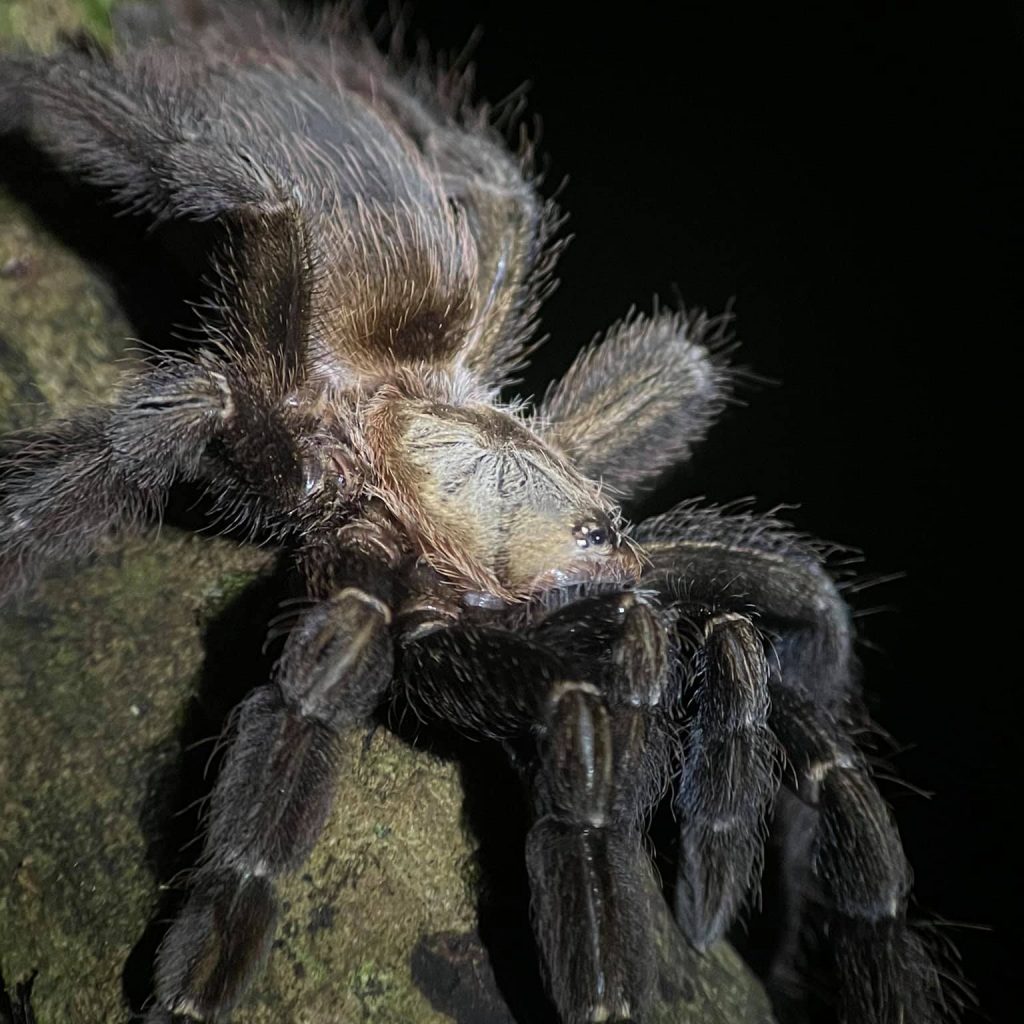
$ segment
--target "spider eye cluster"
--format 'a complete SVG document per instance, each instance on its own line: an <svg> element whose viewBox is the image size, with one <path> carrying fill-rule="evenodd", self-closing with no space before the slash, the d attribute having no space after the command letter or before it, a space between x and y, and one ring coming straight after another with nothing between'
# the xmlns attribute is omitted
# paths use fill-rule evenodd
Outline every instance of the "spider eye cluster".
<svg viewBox="0 0 1024 1024"><path fill-rule="evenodd" d="M585 520L574 527L573 532L577 546L581 549L595 548L600 549L609 547L613 539L613 530L609 521L603 516Z"/></svg>

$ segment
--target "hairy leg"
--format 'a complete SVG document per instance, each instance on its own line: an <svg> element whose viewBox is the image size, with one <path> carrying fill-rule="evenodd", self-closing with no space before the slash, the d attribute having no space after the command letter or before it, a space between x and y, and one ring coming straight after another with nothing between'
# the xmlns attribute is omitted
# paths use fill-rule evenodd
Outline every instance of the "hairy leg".
<svg viewBox="0 0 1024 1024"><path fill-rule="evenodd" d="M798 796L818 812L812 843L812 870L825 905L829 941L840 985L840 1008L844 1023L899 1024L912 1021L930 1024L945 1019L949 1007L943 990L941 973L925 938L906 924L906 912L912 877L892 815L878 791L864 757L850 741L841 723L814 705L809 695L779 686L773 692L772 726L783 745L796 775Z"/></svg>
<svg viewBox="0 0 1024 1024"><path fill-rule="evenodd" d="M731 392L731 377L724 357L729 344L723 330L728 318L711 318L703 314L658 313L652 317L634 316L613 327L603 341L585 350L545 398L537 413L537 426L547 440L568 454L583 474L602 481L614 492L630 500L657 482L659 475L688 457L694 445L702 439Z"/></svg>
<svg viewBox="0 0 1024 1024"><path fill-rule="evenodd" d="M687 725L682 781L674 802L680 818L680 853L676 894L676 915L682 929L693 946L704 951L720 938L734 920L742 902L759 882L763 859L767 814L778 784L778 753L776 740L768 726L768 668L762 636L748 616L735 612L717 612L703 622L701 638L693 659L688 695L692 703L692 715Z"/></svg>
<svg viewBox="0 0 1024 1024"><path fill-rule="evenodd" d="M31 583L47 563L86 556L108 535L133 528L162 510L170 487L176 480L205 480L215 497L214 515L249 531L289 532L302 522L328 515L350 486L343 471L344 456L337 441L319 440L315 425L302 420L263 378L251 378L244 363L232 358L204 356L196 360L165 359L130 382L111 405L87 410L68 420L0 438L0 601Z"/></svg>
<svg viewBox="0 0 1024 1024"><path fill-rule="evenodd" d="M852 665L850 613L823 567L821 550L771 518L732 513L688 503L640 525L637 534L649 561L643 580L677 601L682 631L694 651L691 675L692 710L682 784L676 801L683 821L676 911L689 939L700 949L719 937L755 884L763 853L768 809L777 787L777 744L768 726L770 678L814 692L825 707L839 707L850 697Z"/></svg>
<svg viewBox="0 0 1024 1024"><path fill-rule="evenodd" d="M222 250L214 261L214 289L203 310L203 325L212 345L197 361L165 358L130 384L112 406L86 411L73 419L5 439L0 450L0 598L30 580L46 561L85 555L110 531L124 528L161 509L168 488L175 479L210 478L223 518L255 530L278 526L293 513L307 514L305 490L318 491L330 453L301 447L314 425L298 422L289 400L305 375L313 286L311 243L304 215L280 175L211 123L202 91L213 71L161 54L107 61L94 54L66 52L50 58L0 56L0 133L21 133L70 172L111 190L116 199L153 217L218 218L225 227Z"/></svg>
<svg viewBox="0 0 1024 1024"><path fill-rule="evenodd" d="M648 519L638 526L636 536L648 561L642 584L653 586L693 614L709 616L716 610L756 615L756 626L773 637L767 668L786 685L801 686L830 709L842 706L852 697L854 676L853 633L850 611L824 564L831 548L799 534L771 516L737 513L688 501L664 515Z"/></svg>
<svg viewBox="0 0 1024 1024"><path fill-rule="evenodd" d="M94 52L65 51L49 57L5 55L0 62L0 134L22 134L65 169L111 191L121 205L152 214L155 218L182 217L207 220L244 208L275 207L288 195L267 169L246 156L246 151L218 119L211 124L206 88L213 86L214 72L200 55L182 48L172 57L166 50L106 59Z"/></svg>
<svg viewBox="0 0 1024 1024"><path fill-rule="evenodd" d="M771 657L761 673L760 699L746 706L747 717L756 705L759 729L767 723L797 775L799 795L814 811L810 873L824 900L829 942L840 984L840 1012L849 1024L896 1024L913 1020L931 1024L942 1019L945 1003L937 964L922 935L905 921L911 876L892 817L878 792L865 759L851 737L850 709L857 706L850 612L823 566L823 551L770 518L685 506L642 525L638 533L651 562L644 582L652 582L690 609L706 607L709 623L747 621L756 608L758 628L772 636ZM763 771L749 767L734 782L737 792L764 792ZM758 657L735 635L731 660L753 668ZM736 871L734 883L721 887L721 909L742 896L740 883L745 871ZM803 915L816 911L803 900ZM698 704L696 722L699 728L703 708ZM792 783L791 772L783 772L783 782ZM709 650L707 661L722 659ZM687 867L679 866L683 882Z"/></svg>
<svg viewBox="0 0 1024 1024"><path fill-rule="evenodd" d="M212 796L202 859L190 882L190 895L159 949L156 972L157 1001L163 1009L204 1019L224 1013L237 1002L268 952L276 920L275 879L299 867L307 859L330 810L335 775L334 760L338 737L346 730L367 720L392 680L390 581L394 566L366 551L350 550L335 556L330 592L304 614L288 639L271 684L257 688L241 706L231 747Z"/></svg>
<svg viewBox="0 0 1024 1024"><path fill-rule="evenodd" d="M204 305L205 325L214 344L234 350L235 358L248 360L250 376L259 376L271 389L288 387L305 371L306 345L313 307L314 249L309 223L286 166L253 142L268 129L249 125L246 97L233 96L234 118L217 82L217 72L198 49L162 48L104 58L95 53L67 51L46 57L0 55L0 135L21 135L69 174L108 190L116 204L159 222L166 219L216 220L226 228L222 248L212 264L214 293Z"/></svg>
<svg viewBox="0 0 1024 1024"><path fill-rule="evenodd" d="M473 735L535 745L525 773L535 818L526 842L535 932L553 998L568 1023L621 1019L643 1012L654 986L649 876L651 868L641 843L645 816L667 782L667 748L670 738L662 708L674 685L663 612L636 595L617 593L572 604L521 630L454 626L423 636L405 645L402 659L411 697L423 718L435 717Z"/></svg>
<svg viewBox="0 0 1024 1024"><path fill-rule="evenodd" d="M135 525L148 513L160 512L170 484L178 477L196 477L205 448L232 416L232 396L225 376L218 370L194 363L169 362L130 384L114 405L83 412L73 419L9 436L0 441L0 599L30 582L47 562L85 555L108 533Z"/></svg>

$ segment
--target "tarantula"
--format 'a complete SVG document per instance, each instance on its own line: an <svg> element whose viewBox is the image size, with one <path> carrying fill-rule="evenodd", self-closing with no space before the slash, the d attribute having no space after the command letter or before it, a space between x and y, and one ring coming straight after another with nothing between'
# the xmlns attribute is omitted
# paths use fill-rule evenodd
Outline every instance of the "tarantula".
<svg viewBox="0 0 1024 1024"><path fill-rule="evenodd" d="M61 167L153 220L214 221L224 231L203 316L204 343L160 355L109 404L6 440L0 463L0 593L14 594L54 560L84 556L111 532L128 530L160 511L173 484L200 481L214 497L214 513L292 551L309 603L289 633L272 679L245 699L208 811L204 851L185 902L157 955L156 1000L162 1009L206 1020L231 1010L269 949L275 919L275 880L305 861L329 811L336 740L390 701L406 700L423 719L515 747L533 813L526 848L535 933L550 992L565 1022L642 1019L654 985L643 831L652 806L670 786L681 833L674 910L685 937L701 951L721 937L758 881L768 812L781 783L814 811L804 913L821 915L834 956L842 1019L857 1024L930 1023L946 1012L935 960L905 918L911 875L891 816L852 735L857 719L850 613L823 564L825 549L770 518L687 503L628 529L615 502L632 500L687 456L725 404L735 376L717 319L673 313L629 317L583 354L535 410L499 397L525 352L552 267L555 208L538 197L527 146L514 156L456 74L399 67L340 15L301 26L265 4L173 1L134 11L121 55L71 48L51 58L7 56L0 63L0 132L21 135Z"/></svg>

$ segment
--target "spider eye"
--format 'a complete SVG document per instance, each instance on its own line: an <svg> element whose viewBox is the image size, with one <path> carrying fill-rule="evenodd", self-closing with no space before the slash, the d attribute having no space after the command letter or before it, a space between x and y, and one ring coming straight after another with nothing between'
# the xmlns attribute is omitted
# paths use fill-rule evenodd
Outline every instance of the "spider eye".
<svg viewBox="0 0 1024 1024"><path fill-rule="evenodd" d="M610 542L611 534L610 526L605 521L589 520L575 526L573 533L578 547L582 549L604 547Z"/></svg>

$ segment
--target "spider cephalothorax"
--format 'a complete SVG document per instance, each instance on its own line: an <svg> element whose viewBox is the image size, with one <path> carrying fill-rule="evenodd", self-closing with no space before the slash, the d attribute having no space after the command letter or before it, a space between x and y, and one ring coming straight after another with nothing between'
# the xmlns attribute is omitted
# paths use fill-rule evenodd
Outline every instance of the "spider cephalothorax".
<svg viewBox="0 0 1024 1024"><path fill-rule="evenodd" d="M156 963L158 1006L204 1019L225 1013L243 994L273 935L276 879L305 861L329 809L336 739L392 700L475 738L514 746L533 815L526 846L536 937L551 993L565 1021L642 1019L654 985L644 823L667 789L681 823L675 913L685 936L700 950L721 936L758 880L769 805L783 782L811 809L811 839L791 917L823 921L834 957L841 1016L852 1024L934 1023L945 1012L937 968L905 916L911 876L894 826L852 735L857 722L850 614L823 565L822 548L770 518L686 504L628 531L613 500L629 502L690 453L728 397L731 378L718 320L667 313L627 319L583 355L536 409L501 402L499 392L522 357L550 268L552 214L532 186L527 152L515 158L451 80L428 88L423 69L398 70L341 17L298 28L264 4L168 2L135 10L124 31L133 48L107 61L90 51L0 61L0 132L22 135L65 170L111 192L120 203L158 220L215 221L224 230L199 344L158 359L105 406L8 440L0 464L0 592L14 593L51 560L87 554L105 536L159 512L173 484L196 481L213 497L213 512L293 551L308 602L290 630L272 679L243 702L207 817L204 852Z"/></svg>

